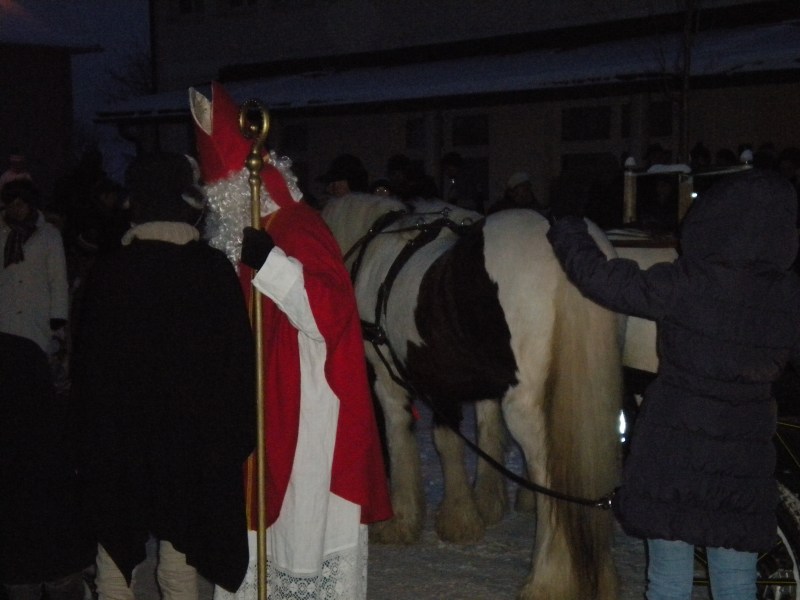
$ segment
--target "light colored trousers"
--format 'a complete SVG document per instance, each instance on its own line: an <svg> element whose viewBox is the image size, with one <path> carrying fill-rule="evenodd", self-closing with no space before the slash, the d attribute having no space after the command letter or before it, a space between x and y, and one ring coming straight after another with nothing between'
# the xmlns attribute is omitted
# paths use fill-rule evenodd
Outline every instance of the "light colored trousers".
<svg viewBox="0 0 800 600"><path fill-rule="evenodd" d="M669 541L657 539L648 539L648 583L646 596L648 600L687 600L691 598L694 567L694 546L681 541ZM752 600L756 599L757 561L757 554L728 549L706 547L712 596L716 600Z"/></svg>
<svg viewBox="0 0 800 600"><path fill-rule="evenodd" d="M174 548L170 542L162 540L159 544L158 551L157 579L163 600L198 600L198 575L195 568L187 564L185 555ZM131 586L128 586L124 576L102 545L98 545L96 584L99 600L134 600L133 588L139 566L134 569L132 577Z"/></svg>

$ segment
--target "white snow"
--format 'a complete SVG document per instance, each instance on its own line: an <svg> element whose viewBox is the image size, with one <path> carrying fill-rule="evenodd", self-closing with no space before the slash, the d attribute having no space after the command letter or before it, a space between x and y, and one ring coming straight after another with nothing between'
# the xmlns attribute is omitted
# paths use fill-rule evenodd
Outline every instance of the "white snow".
<svg viewBox="0 0 800 600"><path fill-rule="evenodd" d="M442 495L440 466L432 443L430 413L426 407L419 406L421 418L417 425L417 434L423 459L423 471L428 508L427 521L421 540L414 545L402 546L369 544L368 600L513 600L528 573L535 530L535 516L511 511L499 524L488 529L484 541L470 545L457 545L439 541L432 526L435 508ZM644 542L627 536L617 527L612 551L619 576L620 590L619 600L643 600L645 571ZM154 565L153 548L139 576L137 594L138 600L159 600L155 579L152 574ZM519 453L512 449L507 458L507 464L516 470L520 464ZM709 600L707 589L696 587L691 600ZM473 412L466 409L464 426L467 433L474 425ZM201 600L210 600L210 587L201 589ZM509 494L515 493L514 484L509 484ZM469 462L474 465L474 455Z"/></svg>
<svg viewBox="0 0 800 600"><path fill-rule="evenodd" d="M446 60L432 60L421 64L308 72L225 84L237 102L258 97L273 109L347 105L563 88L601 84L616 84L662 78L665 74L677 72L682 40L677 33L659 36L587 45L573 48L556 48ZM800 69L800 20L780 23L710 31L698 34L692 52L692 75L697 76L713 75L720 76L752 72L769 72ZM149 96L143 96L114 106L100 115L100 120L112 121L121 117L135 118L188 113L187 90L175 90Z"/></svg>

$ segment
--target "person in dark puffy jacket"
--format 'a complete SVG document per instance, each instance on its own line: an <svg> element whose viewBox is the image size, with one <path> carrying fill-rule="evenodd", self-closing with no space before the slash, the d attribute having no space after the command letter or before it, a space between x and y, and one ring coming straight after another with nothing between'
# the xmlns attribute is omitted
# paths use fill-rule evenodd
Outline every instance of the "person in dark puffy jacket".
<svg viewBox="0 0 800 600"><path fill-rule="evenodd" d="M776 409L771 387L789 361L798 365L800 338L800 279L790 268L798 252L795 192L789 182L773 173L756 169L723 178L695 202L682 223L680 234L681 256L673 263L661 263L642 271L633 260L607 259L588 235L585 220L570 215L556 221L547 235L568 277L588 297L614 311L655 320L658 330L659 371L646 392L634 429L630 454L624 467L622 483L614 499L614 511L627 534L648 539L648 600L691 598L694 546L706 546L714 599L754 598L756 593L756 552L770 549L777 540L776 508L779 496L774 478L775 456L772 441L776 426Z"/></svg>

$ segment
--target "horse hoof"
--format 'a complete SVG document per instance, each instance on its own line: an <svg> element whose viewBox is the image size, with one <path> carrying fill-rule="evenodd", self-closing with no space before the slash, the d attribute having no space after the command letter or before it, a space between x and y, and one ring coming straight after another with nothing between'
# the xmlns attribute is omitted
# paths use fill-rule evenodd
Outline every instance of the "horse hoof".
<svg viewBox="0 0 800 600"><path fill-rule="evenodd" d="M483 539L485 532L485 527L482 521L455 525L451 522L440 521L437 517L436 524L436 529L438 537L443 541L458 544L470 544L479 542Z"/></svg>
<svg viewBox="0 0 800 600"><path fill-rule="evenodd" d="M599 576L593 587L588 581L580 581L563 577L563 572L570 572L569 568L565 570L559 568L547 571L550 574L537 578L535 573L528 576L525 583L517 595L516 600L549 600L558 599L615 600L619 599L619 592L617 576L612 560L608 557L598 569ZM569 567L566 563L560 567Z"/></svg>
<svg viewBox="0 0 800 600"><path fill-rule="evenodd" d="M572 596L562 596L560 589L557 593L554 589L544 589L539 585L534 585L533 581L530 578L521 589L516 597L516 600L552 600L555 598L567 598ZM558 593L559 595L553 595Z"/></svg>
<svg viewBox="0 0 800 600"><path fill-rule="evenodd" d="M369 539L370 543L404 545L409 545L417 542L421 535L421 524L417 523L411 523L396 517L390 520L377 523L370 525L369 534Z"/></svg>
<svg viewBox="0 0 800 600"><path fill-rule="evenodd" d="M483 539L485 532L485 525L479 514L475 504L472 500L442 505L436 516L435 525L438 537L444 541L461 544L475 543Z"/></svg>

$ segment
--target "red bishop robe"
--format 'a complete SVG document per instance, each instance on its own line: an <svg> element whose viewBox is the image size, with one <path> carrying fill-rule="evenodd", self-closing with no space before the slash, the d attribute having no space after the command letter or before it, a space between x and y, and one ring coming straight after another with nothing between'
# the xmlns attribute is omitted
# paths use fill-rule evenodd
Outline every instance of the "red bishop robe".
<svg viewBox="0 0 800 600"><path fill-rule="evenodd" d="M324 373L328 384L340 402L333 457L330 492L361 507L361 523L369 523L389 519L392 515L387 480L367 376L360 322L353 289L337 243L318 213L301 201L264 217L262 225L270 234L278 248L301 264L304 283L313 318L325 342L326 354ZM300 417L301 367L297 328L271 298L262 297L263 363L267 468L266 478L267 524L272 525L280 514L295 458ZM256 472L252 456L246 470L246 480L250 529L257 528ZM249 298L253 271L243 265L240 269L242 285Z"/></svg>

